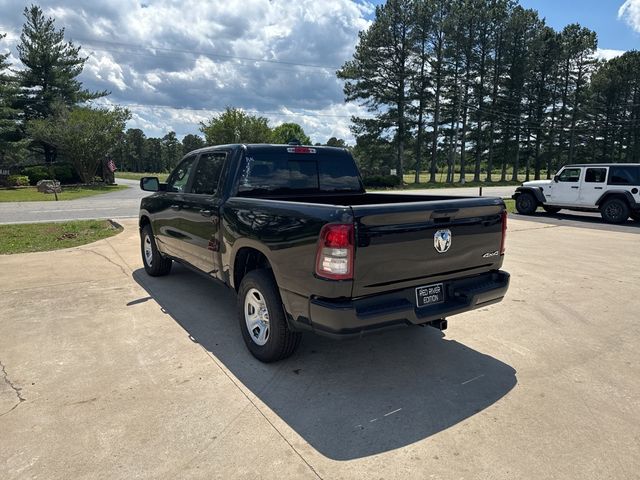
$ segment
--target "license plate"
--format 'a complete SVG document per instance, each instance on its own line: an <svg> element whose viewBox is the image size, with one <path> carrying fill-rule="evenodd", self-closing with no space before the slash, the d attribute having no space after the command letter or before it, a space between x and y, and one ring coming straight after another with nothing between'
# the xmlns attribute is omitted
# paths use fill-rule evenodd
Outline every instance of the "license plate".
<svg viewBox="0 0 640 480"><path fill-rule="evenodd" d="M443 284L437 284L419 287L416 288L416 301L417 307L424 307L444 302L444 291Z"/></svg>

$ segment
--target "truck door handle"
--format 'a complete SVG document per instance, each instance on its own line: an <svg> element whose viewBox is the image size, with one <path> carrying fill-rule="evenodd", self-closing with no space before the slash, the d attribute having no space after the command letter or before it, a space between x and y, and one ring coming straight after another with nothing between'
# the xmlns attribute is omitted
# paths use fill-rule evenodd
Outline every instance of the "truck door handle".
<svg viewBox="0 0 640 480"><path fill-rule="evenodd" d="M577 186L573 186L570 188L574 189L578 189L579 187Z"/></svg>
<svg viewBox="0 0 640 480"><path fill-rule="evenodd" d="M201 215L207 217L212 215L213 213L213 211L212 210L202 209L199 211Z"/></svg>
<svg viewBox="0 0 640 480"><path fill-rule="evenodd" d="M594 189L601 190L604 188L602 187L594 187Z"/></svg>
<svg viewBox="0 0 640 480"><path fill-rule="evenodd" d="M179 210L181 209L180 205L176 204L174 204L169 207L173 210Z"/></svg>

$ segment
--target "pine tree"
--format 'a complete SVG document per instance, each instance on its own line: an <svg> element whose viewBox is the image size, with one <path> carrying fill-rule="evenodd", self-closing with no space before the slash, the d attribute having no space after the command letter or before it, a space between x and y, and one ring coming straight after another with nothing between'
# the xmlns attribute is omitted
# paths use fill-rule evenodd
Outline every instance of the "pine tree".
<svg viewBox="0 0 640 480"><path fill-rule="evenodd" d="M82 71L87 58L80 55L80 47L64 40L64 29L56 29L53 18L45 17L40 7L34 5L24 9L25 22L17 49L20 60L24 68L17 71L17 79L20 89L16 105L22 112L25 120L43 119L54 115L60 107L69 108L83 102L105 96L108 92L93 92L83 89L82 84L77 78ZM40 143L35 147L43 153L46 162L51 163L56 159L56 149L52 145Z"/></svg>

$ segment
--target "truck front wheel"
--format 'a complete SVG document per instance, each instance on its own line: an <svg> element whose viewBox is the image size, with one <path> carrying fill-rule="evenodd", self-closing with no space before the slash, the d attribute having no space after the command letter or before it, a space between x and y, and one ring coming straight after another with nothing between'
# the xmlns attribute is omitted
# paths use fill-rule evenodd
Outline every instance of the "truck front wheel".
<svg viewBox="0 0 640 480"><path fill-rule="evenodd" d="M245 344L254 357L265 363L277 361L288 357L294 353L301 340L301 334L290 330L287 324L280 294L274 277L270 270L253 270L242 279L238 294L237 307L240 326Z"/></svg>
<svg viewBox="0 0 640 480"><path fill-rule="evenodd" d="M532 194L527 192L523 192L518 195L515 202L518 213L525 215L531 215L536 211L537 207L537 201Z"/></svg>
<svg viewBox="0 0 640 480"><path fill-rule="evenodd" d="M141 251L143 263L146 272L151 276L163 276L170 273L172 265L172 259L163 257L158 250L152 230L151 225L147 224L140 230L141 240Z"/></svg>

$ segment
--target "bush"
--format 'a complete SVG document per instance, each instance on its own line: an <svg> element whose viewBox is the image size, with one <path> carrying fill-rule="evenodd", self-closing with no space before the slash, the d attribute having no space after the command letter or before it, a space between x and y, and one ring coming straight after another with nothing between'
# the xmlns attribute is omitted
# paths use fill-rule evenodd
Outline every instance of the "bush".
<svg viewBox="0 0 640 480"><path fill-rule="evenodd" d="M53 167L55 179L60 181L63 184L68 184L79 183L80 179L72 165L68 164L60 164ZM36 185L40 180L51 179L51 175L49 167L40 165L38 166L34 166L26 167L22 170L23 174L29 176L31 185Z"/></svg>
<svg viewBox="0 0 640 480"><path fill-rule="evenodd" d="M72 165L68 164L62 164L54 166L55 179L60 181L63 184L67 184L80 183L81 180L77 173Z"/></svg>
<svg viewBox="0 0 640 480"><path fill-rule="evenodd" d="M28 176L30 180L30 185L35 185L41 180L50 178L50 176L48 168L43 166L32 166L30 167L25 167L22 171L23 175Z"/></svg>
<svg viewBox="0 0 640 480"><path fill-rule="evenodd" d="M28 176L20 175L10 175L9 177L8 175L6 182L8 186L29 186L30 184L30 180Z"/></svg>
<svg viewBox="0 0 640 480"><path fill-rule="evenodd" d="M364 185L365 187L382 188L390 188L399 186L402 182L398 176L388 175L375 175L363 178Z"/></svg>

